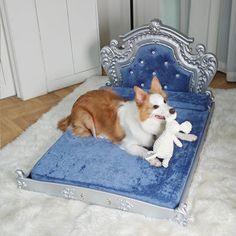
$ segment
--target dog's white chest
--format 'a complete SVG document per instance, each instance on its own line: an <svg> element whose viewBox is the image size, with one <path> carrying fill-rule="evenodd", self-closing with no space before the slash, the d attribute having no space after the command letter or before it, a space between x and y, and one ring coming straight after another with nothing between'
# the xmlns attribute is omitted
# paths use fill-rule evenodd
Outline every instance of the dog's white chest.
<svg viewBox="0 0 236 236"><path fill-rule="evenodd" d="M152 146L153 142L154 142L152 132L147 132L144 130L142 125L138 117L138 111L136 105L132 102L127 102L122 106L120 107L118 111L118 115L120 120L120 123L126 135L123 141L123 142L127 142L136 144L147 147Z"/></svg>

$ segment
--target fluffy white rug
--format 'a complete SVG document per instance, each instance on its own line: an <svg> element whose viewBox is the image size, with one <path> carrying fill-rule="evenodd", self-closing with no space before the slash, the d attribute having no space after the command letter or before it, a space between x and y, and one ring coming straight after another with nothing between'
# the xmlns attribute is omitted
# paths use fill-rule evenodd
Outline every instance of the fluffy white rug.
<svg viewBox="0 0 236 236"><path fill-rule="evenodd" d="M57 121L69 112L71 106L77 97L88 90L96 88L104 84L104 79L99 77L88 80L47 113L42 116L40 120L29 128L18 138L1 151L0 162L0 235L9 236L25 236L40 235L65 236L114 235L145 235L149 236L153 235L170 236L186 235L190 236L199 235L215 236L220 235L235 235L236 209L236 105L236 90L214 90L216 101L216 107L204 147L201 156L198 168L191 186L188 202L190 214L190 221L187 227L183 227L168 221L148 218L144 216L86 204L81 202L56 198L39 193L35 193L17 189L15 182L15 169L21 168L27 173L46 150L59 137L60 133L56 128Z"/></svg>

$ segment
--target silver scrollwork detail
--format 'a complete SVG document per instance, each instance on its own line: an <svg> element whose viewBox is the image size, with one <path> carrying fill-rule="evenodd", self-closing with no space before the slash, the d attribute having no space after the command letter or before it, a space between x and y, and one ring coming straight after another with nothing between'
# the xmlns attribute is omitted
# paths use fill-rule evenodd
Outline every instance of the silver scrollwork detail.
<svg viewBox="0 0 236 236"><path fill-rule="evenodd" d="M64 198L69 199L74 199L74 191L73 190L69 188L64 188L66 189L63 189L62 193L64 197Z"/></svg>
<svg viewBox="0 0 236 236"><path fill-rule="evenodd" d="M25 189L27 186L27 184L25 183L26 182L21 179L17 179L17 187L20 189Z"/></svg>
<svg viewBox="0 0 236 236"><path fill-rule="evenodd" d="M186 226L188 224L188 220L187 205L188 204L184 203L180 205L175 211L175 216L171 219L172 221L177 223L183 226Z"/></svg>
<svg viewBox="0 0 236 236"><path fill-rule="evenodd" d="M128 211L132 208L134 207L128 200L122 199L120 201L119 209L124 211Z"/></svg>
<svg viewBox="0 0 236 236"><path fill-rule="evenodd" d="M149 25L150 32L155 35L156 33L157 35L160 30L161 24L161 22L157 19L154 20L153 19Z"/></svg>
<svg viewBox="0 0 236 236"><path fill-rule="evenodd" d="M16 179L17 187L20 189L25 189L27 186L26 182L24 180L26 176L25 175L23 171L21 170L16 170Z"/></svg>

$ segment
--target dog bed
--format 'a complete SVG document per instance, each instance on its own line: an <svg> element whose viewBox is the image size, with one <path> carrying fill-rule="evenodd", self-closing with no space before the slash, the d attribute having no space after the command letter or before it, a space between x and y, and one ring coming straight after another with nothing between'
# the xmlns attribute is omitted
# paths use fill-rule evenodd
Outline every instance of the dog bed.
<svg viewBox="0 0 236 236"><path fill-rule="evenodd" d="M26 176L22 170L17 170L17 183L19 188L46 193L71 199L75 199L95 204L116 208L127 211L141 213L148 216L172 219L182 224L186 224L186 198L208 127L214 106L213 96L207 88L210 81L216 72L217 64L215 56L205 52L204 45L197 45L195 54L190 54L190 44L193 40L177 32L171 28L163 25L157 20L153 20L150 24L134 30L120 37L120 42L112 40L110 46L104 47L101 51L101 62L110 79L107 85L125 99L130 100L134 98L133 86L137 85L148 91L153 76L157 76L168 95L168 101L170 105L176 108L178 114L177 121L182 122L189 119L193 126L192 132L199 137L195 142L183 142L183 148L175 148L174 155L169 164L168 168L158 168L150 166L148 162L138 157L129 154L118 146L105 139L90 137L86 138L76 137L69 131L65 132L49 149Z"/></svg>

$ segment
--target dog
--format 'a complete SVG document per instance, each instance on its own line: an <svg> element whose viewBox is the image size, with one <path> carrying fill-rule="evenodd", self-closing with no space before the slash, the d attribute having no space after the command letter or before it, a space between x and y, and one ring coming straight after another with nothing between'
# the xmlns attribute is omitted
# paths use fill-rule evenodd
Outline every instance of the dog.
<svg viewBox="0 0 236 236"><path fill-rule="evenodd" d="M111 90L94 90L86 93L77 99L72 108L70 115L58 122L58 128L64 132L70 125L74 134L80 136L93 136L95 137L100 136L108 138L114 143L118 143L122 149L133 155L139 156L145 159L149 153L147 148L152 146L154 142L154 137L160 135L164 128L166 118L175 112L175 109L169 106L166 101L167 97L166 93L162 88L158 78L154 77L151 82L151 86L150 93L145 92L144 90L134 85L135 99L131 101L126 101ZM156 159L150 160L150 164L156 166L161 166L160 160Z"/></svg>

